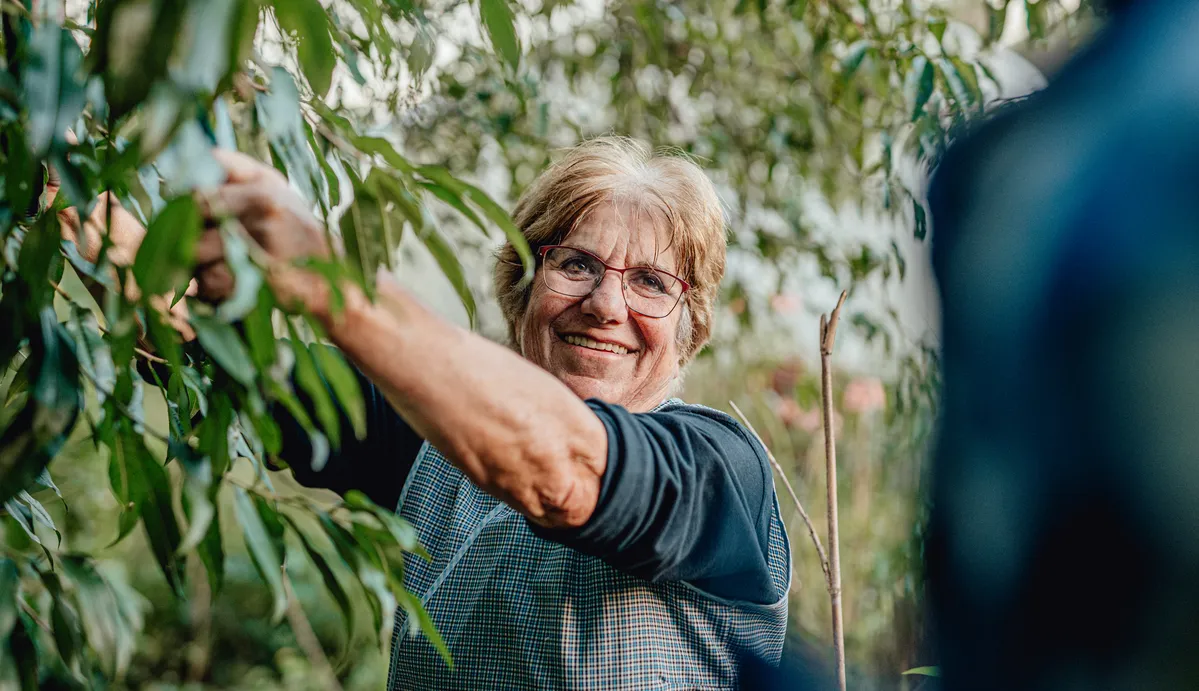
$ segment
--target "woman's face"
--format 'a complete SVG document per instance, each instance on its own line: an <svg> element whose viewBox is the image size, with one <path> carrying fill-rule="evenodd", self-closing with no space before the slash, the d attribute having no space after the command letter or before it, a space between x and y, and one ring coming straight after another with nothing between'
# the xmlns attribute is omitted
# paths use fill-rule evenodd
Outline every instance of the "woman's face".
<svg viewBox="0 0 1199 691"><path fill-rule="evenodd" d="M609 271L589 297L570 297L547 289L539 267L528 307L519 328L521 351L526 358L555 375L583 399L596 398L639 412L650 410L665 399L678 372L679 355L677 337L683 307L678 306L665 318L649 318L627 309L620 274ZM590 211L561 244L589 251L611 267L654 266L676 275L681 275L666 229L648 213L635 213L623 205L604 203ZM614 345L617 352L595 348L597 344Z"/></svg>

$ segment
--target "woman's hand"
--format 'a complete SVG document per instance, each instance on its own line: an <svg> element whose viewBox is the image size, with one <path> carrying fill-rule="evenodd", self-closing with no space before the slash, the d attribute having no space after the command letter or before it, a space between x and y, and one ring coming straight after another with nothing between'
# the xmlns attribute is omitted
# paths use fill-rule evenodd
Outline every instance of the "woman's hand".
<svg viewBox="0 0 1199 691"><path fill-rule="evenodd" d="M221 218L235 217L268 257L267 278L282 307L291 310L304 309L321 318L328 312L328 288L325 280L311 272L295 266L296 262L307 258L324 259L331 255L322 225L311 213L306 202L290 188L286 178L274 169L242 153L216 150L213 155L225 167L228 177L217 189L199 195L202 210L209 222L196 247L196 275L199 297L215 303L228 298L234 289L234 276L226 261L219 228Z"/></svg>

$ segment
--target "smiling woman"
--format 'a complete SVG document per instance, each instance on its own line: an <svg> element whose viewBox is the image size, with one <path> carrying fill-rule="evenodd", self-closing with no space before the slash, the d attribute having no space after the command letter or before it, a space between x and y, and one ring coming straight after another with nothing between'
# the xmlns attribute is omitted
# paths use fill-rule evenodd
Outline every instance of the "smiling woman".
<svg viewBox="0 0 1199 691"><path fill-rule="evenodd" d="M340 491L361 489L379 504L392 506L414 526L431 559L405 561L404 586L420 599L456 662L451 669L427 640L413 636L400 620L393 643L390 688L451 689L565 688L652 689L735 688L744 656L777 662L785 633L790 556L763 448L729 415L671 398L683 369L707 340L725 256L724 217L715 190L699 168L685 158L657 156L631 140L606 138L577 146L533 184L516 208L515 221L540 259L533 282L522 285L511 246L501 250L495 276L513 350L459 328L432 313L383 273L374 302L349 282L342 286L344 306L335 314L326 284L295 265L296 258L328 255L323 230L274 169L238 154L217 152L229 179L207 199L209 210L233 215L277 263L267 274L279 302L302 308L321 321L331 341L356 363L368 406L367 436L356 441L347 418L341 447L318 473L302 462L291 464L300 482ZM197 244L197 294L220 302L234 289L215 222ZM278 410L285 459L310 459L309 436L287 411Z"/></svg>

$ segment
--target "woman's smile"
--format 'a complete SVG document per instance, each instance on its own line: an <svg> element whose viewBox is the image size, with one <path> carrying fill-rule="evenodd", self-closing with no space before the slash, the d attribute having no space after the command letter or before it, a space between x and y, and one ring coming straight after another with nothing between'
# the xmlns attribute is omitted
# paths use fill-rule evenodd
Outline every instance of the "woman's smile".
<svg viewBox="0 0 1199 691"><path fill-rule="evenodd" d="M636 350L614 342L590 337L580 334L562 334L558 334L560 340L576 349L588 354L594 354L598 356L625 356L636 352Z"/></svg>

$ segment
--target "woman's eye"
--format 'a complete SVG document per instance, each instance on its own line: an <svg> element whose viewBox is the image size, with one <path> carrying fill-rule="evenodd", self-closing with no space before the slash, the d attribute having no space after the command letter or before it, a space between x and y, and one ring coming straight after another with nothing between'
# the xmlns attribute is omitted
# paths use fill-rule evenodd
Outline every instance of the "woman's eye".
<svg viewBox="0 0 1199 691"><path fill-rule="evenodd" d="M665 285L659 276L647 273L640 276L639 281L645 288L658 292L665 292Z"/></svg>

